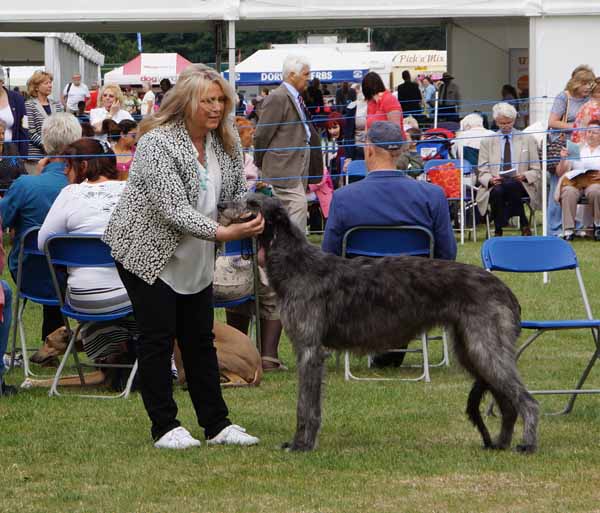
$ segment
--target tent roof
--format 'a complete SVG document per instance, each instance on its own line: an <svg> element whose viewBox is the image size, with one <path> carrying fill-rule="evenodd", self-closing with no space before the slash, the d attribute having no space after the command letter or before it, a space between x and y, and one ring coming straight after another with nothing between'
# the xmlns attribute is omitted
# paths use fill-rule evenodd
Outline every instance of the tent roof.
<svg viewBox="0 0 600 513"><path fill-rule="evenodd" d="M104 83L131 84L136 84L149 80L157 84L162 78L167 78L172 81L176 81L179 74L188 66L192 63L178 54L174 53L142 53L122 66L116 68L105 74L104 79Z"/></svg>
<svg viewBox="0 0 600 513"><path fill-rule="evenodd" d="M592 0L465 0L458 2L427 0L416 2L405 0L382 0L370 3L363 0L306 0L299 4L297 0L280 0L276 2L261 0L171 0L147 0L143 2L98 4L63 0L55 0L51 4L41 0L30 0L26 2L7 2L0 11L0 30L39 30L45 24L45 30L110 31L196 31L208 29L211 23L218 20L237 20L237 30L287 30L291 28L362 27L368 19L370 26L401 25L412 19L420 23L438 23L448 18L544 16L574 14L600 14L600 2Z"/></svg>

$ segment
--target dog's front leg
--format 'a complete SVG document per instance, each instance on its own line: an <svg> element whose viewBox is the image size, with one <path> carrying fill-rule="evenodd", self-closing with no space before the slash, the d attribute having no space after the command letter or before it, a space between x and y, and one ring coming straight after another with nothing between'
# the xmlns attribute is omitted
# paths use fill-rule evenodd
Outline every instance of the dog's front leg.
<svg viewBox="0 0 600 513"><path fill-rule="evenodd" d="M297 363L299 380L298 387L297 420L296 432L293 441L283 444L282 448L291 451L309 451L315 448L317 436L321 423L321 414L322 386L324 375L324 354L319 346L309 346L297 350Z"/></svg>

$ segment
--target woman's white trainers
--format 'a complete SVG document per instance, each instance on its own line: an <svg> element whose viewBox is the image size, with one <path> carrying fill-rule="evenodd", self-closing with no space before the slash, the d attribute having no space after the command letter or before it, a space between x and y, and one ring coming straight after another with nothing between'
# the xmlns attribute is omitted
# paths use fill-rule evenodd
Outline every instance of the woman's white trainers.
<svg viewBox="0 0 600 513"><path fill-rule="evenodd" d="M201 442L191 436L191 434L183 427L180 426L171 430L165 434L153 444L155 448L163 449L186 449L192 447L197 447L201 446Z"/></svg>
<svg viewBox="0 0 600 513"><path fill-rule="evenodd" d="M233 424L226 427L214 437L208 440L207 441L207 445L217 445L221 444L226 445L239 445L246 446L255 445L260 442L259 438L247 434L245 429L238 425Z"/></svg>

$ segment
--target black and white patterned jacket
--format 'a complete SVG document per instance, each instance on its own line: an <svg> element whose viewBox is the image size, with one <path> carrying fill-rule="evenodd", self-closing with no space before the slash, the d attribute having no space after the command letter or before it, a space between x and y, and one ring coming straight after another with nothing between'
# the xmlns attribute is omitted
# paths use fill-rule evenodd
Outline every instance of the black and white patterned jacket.
<svg viewBox="0 0 600 513"><path fill-rule="evenodd" d="M111 247L113 257L128 270L148 283L153 284L172 257L182 237L186 233L205 240L214 240L218 225L214 220L201 214L195 209L200 191L198 176L197 158L198 154L182 121L155 128L140 138L125 189L112 215L103 237L104 241ZM221 168L222 180L220 201L238 199L247 193L240 150L236 152L234 158L227 154L218 138L213 134L212 144Z"/></svg>

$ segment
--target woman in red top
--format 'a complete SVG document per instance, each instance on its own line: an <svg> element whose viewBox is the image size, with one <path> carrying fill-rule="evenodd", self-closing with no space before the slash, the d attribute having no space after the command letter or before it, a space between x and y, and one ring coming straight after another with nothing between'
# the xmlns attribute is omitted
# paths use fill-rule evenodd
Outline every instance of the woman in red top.
<svg viewBox="0 0 600 513"><path fill-rule="evenodd" d="M404 130L402 108L396 97L391 92L387 90L380 76L374 72L368 72L364 77L362 83L362 91L364 96L367 101L367 114L366 129L368 130L373 122L378 121L390 121L398 124L402 132L404 138L407 138Z"/></svg>

